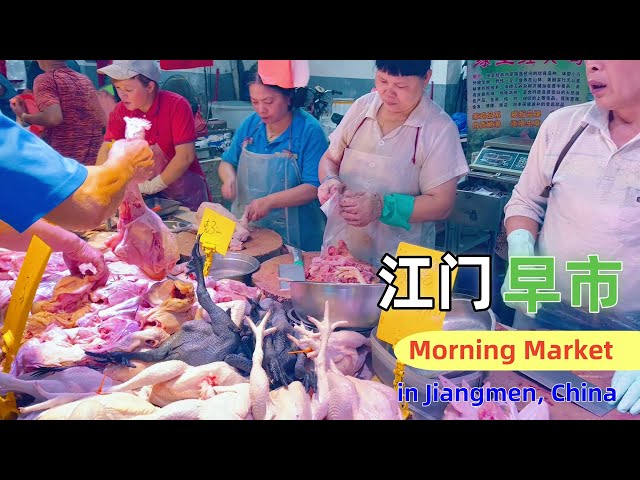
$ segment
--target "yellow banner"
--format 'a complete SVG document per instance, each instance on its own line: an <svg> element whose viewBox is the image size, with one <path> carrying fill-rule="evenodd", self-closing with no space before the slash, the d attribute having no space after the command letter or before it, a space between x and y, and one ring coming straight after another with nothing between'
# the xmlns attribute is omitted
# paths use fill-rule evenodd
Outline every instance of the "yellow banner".
<svg viewBox="0 0 640 480"><path fill-rule="evenodd" d="M394 348L395 355L400 362L416 368L435 371L507 371L530 370L590 370L594 371L617 370L640 370L640 332L629 331L428 331L411 335L400 340Z"/></svg>

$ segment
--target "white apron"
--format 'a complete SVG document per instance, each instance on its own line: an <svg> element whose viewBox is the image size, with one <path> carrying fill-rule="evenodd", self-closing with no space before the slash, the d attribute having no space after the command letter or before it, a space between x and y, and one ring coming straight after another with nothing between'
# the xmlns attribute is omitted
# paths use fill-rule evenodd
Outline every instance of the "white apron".
<svg viewBox="0 0 640 480"><path fill-rule="evenodd" d="M413 158L402 158L382 156L353 150L349 145L366 119L365 117L357 128L345 150L338 174L350 191L378 192L381 196L392 193L400 193L416 196L421 194L419 183L419 172L415 165L415 148ZM344 240L349 250L356 258L377 266L386 252L395 256L399 242L405 242L430 248L435 247L435 224L431 222L412 224L408 231L400 227L391 226L376 220L364 227L358 227L347 225L334 241ZM421 129L416 128L415 146Z"/></svg>
<svg viewBox="0 0 640 480"><path fill-rule="evenodd" d="M236 180L237 195L232 205L231 211L238 219L243 215L245 207L253 200L264 197L270 194L293 188L303 183L297 162L295 154L291 153L292 135L290 130L289 151L267 154L260 154L248 151L246 147L252 141L251 136L247 137L243 143L242 149L237 169ZM281 235L285 244L294 246L305 251L316 251L320 249L325 222L324 217L320 210L319 202L315 200L303 206L272 209L265 217L254 223L260 226L274 230ZM260 125L250 134L253 135Z"/></svg>

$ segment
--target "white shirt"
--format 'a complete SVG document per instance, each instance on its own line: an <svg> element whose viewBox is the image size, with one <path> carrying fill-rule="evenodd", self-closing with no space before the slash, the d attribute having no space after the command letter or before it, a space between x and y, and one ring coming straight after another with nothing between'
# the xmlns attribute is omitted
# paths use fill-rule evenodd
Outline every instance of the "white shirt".
<svg viewBox="0 0 640 480"><path fill-rule="evenodd" d="M505 208L505 220L513 216L526 216L542 225L537 244L537 254L556 257L556 290L561 292L563 302L570 304L570 277L566 272L566 261L587 261L587 255L598 254L600 261L623 261L623 269L618 278L618 305L610 309L600 309L602 315L609 311L640 311L640 133L620 148L614 144L609 131L609 112L600 109L594 102L566 107L553 112L543 123L532 147L527 164ZM560 152L583 123L588 125L566 155L553 179L553 187L548 200L540 196L545 186L550 185L552 172ZM583 309L587 310L586 290L584 286Z"/></svg>

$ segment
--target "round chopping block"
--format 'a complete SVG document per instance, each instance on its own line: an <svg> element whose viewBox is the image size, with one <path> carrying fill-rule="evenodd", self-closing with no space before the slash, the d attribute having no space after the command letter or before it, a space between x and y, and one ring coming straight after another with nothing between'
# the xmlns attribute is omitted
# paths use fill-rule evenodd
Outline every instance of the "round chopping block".
<svg viewBox="0 0 640 480"><path fill-rule="evenodd" d="M280 284L278 267L282 264L289 264L293 263L293 257L289 254L285 254L274 257L262 263L259 270L252 275L252 280L254 285L262 290L264 294L273 298L279 301L281 301L292 298L289 290L280 290ZM312 258L320 255L320 252L303 252L303 262L306 273L311 266Z"/></svg>
<svg viewBox="0 0 640 480"><path fill-rule="evenodd" d="M280 254L283 246L283 241L281 236L273 230L259 227L250 227L250 239L243 244L245 248L238 252L247 255L251 256L262 262ZM196 239L196 234L189 232L182 232L175 235L178 242L180 255L186 257L191 257L191 252Z"/></svg>

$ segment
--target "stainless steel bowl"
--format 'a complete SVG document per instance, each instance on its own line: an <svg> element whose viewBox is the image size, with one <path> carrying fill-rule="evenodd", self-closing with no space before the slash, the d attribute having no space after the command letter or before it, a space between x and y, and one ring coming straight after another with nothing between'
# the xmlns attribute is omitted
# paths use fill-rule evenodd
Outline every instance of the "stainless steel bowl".
<svg viewBox="0 0 640 480"><path fill-rule="evenodd" d="M382 311L378 305L387 284L358 284L291 281L290 288L292 305L296 313L300 318L313 317L321 321L324 314L325 301L329 301L329 316L331 323L344 320L348 322L347 328L363 330L374 328L378 323Z"/></svg>
<svg viewBox="0 0 640 480"><path fill-rule="evenodd" d="M223 279L230 279L240 281L248 285L252 285L251 275L259 269L260 265L259 261L249 255L233 252L229 252L225 255L215 254L213 259L212 266L209 272L209 277L216 280Z"/></svg>

